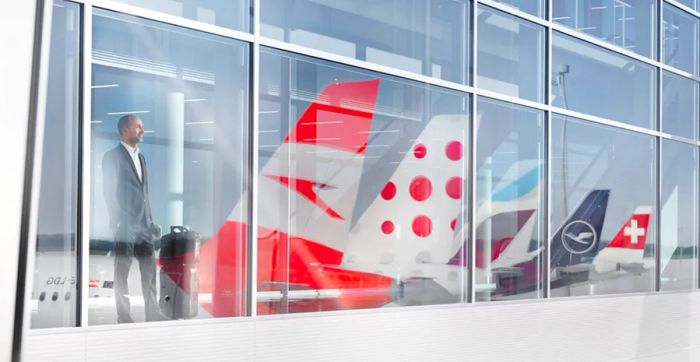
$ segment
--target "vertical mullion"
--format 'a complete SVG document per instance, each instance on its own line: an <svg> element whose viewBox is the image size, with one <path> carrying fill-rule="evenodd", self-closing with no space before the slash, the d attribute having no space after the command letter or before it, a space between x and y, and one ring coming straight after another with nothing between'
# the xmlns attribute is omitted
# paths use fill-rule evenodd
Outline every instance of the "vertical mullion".
<svg viewBox="0 0 700 362"><path fill-rule="evenodd" d="M544 128L545 136L544 173L545 185L543 194L544 200L544 211L542 215L544 222L543 260L541 260L543 270L544 270L542 282L543 286L542 296L547 299L551 297L550 280L551 282L551 268L550 264L551 254L550 241L552 237L550 234L551 212L552 208L551 197L551 189L552 185L551 170L552 121L551 73L552 61L552 38L553 32L551 24L552 14L552 1L548 1L546 6L548 25L545 30L545 68L545 98L548 109Z"/></svg>
<svg viewBox="0 0 700 362"><path fill-rule="evenodd" d="M13 257L17 257L15 290L5 290L13 294L14 310L14 320L6 322L12 325L10 341L10 359L19 361L26 341L25 337L31 324L31 298L36 257L41 179L43 152L43 141L46 105L51 37L53 1L37 0L35 5L33 15L32 36L34 43L31 49L31 70L28 89L28 110L23 121L26 127L26 145L24 145L23 163L22 174L23 178L21 202L21 212L19 229L18 248L14 250L19 252Z"/></svg>
<svg viewBox="0 0 700 362"><path fill-rule="evenodd" d="M91 170L90 166L91 162L91 111L92 103L91 80L91 67L92 59L91 55L92 41L92 6L90 2L86 2L83 6L82 17L82 40L81 44L82 62L82 85L81 98L82 113L80 121L81 127L79 154L79 176L81 184L79 190L80 199L79 212L80 225L78 230L80 247L78 251L79 263L78 285L79 303L79 326L88 326L89 268L90 242L90 212Z"/></svg>
<svg viewBox="0 0 700 362"><path fill-rule="evenodd" d="M661 277L660 263L661 259L661 196L663 179L661 179L662 165L662 140L660 136L655 136L656 140L655 144L656 146L655 179L656 183L655 192L655 210L656 214L655 221L656 228L655 232L654 253L655 266L654 281L654 291L660 291L661 287L660 283ZM656 88L657 94L656 105L657 126L658 131L663 132L663 67L657 67L657 81ZM663 65L663 49L664 35L663 12L664 5L663 1L659 1L657 15L657 39L656 44L658 48L656 52L659 58L659 63Z"/></svg>
<svg viewBox="0 0 700 362"><path fill-rule="evenodd" d="M469 217L469 240L466 257L468 257L467 268L467 272L469 279L466 302L474 303L476 300L476 287L475 283L476 265L475 249L476 227L475 223L477 219L476 214L476 148L477 135L476 131L477 113L477 98L474 92L471 98L471 113L469 130L470 138L470 157L469 174L470 180ZM471 59L472 63L470 76L475 89L477 82L477 43L478 39L477 30L477 0L473 0L471 4L471 13L470 24L472 44L471 45Z"/></svg>
<svg viewBox="0 0 700 362"><path fill-rule="evenodd" d="M257 316L257 282L258 224L258 194L257 190L258 182L259 154L258 155L259 137L259 106L260 102L259 95L260 55L260 44L259 40L260 34L260 0L253 0L253 28L254 38L251 67L252 71L252 90L250 95L252 102L251 113L250 118L252 122L250 129L250 155L249 184L248 188L250 205L249 210L249 234L248 269L248 310L250 316Z"/></svg>

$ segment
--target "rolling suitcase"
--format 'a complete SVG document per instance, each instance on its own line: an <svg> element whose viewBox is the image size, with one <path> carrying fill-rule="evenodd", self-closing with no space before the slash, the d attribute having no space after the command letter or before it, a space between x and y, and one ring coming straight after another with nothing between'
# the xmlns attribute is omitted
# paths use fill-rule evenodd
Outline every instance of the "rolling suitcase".
<svg viewBox="0 0 700 362"><path fill-rule="evenodd" d="M162 314L172 319L186 319L195 317L198 312L198 278L196 265L199 259L199 235L195 232L181 226L172 226L170 233L161 237L161 246L159 258L161 266L160 277L160 291L159 304Z"/></svg>

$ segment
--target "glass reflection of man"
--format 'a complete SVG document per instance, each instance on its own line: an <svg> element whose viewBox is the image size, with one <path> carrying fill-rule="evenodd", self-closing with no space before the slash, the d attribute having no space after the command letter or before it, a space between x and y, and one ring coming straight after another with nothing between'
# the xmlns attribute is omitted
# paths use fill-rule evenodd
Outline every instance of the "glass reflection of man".
<svg viewBox="0 0 700 362"><path fill-rule="evenodd" d="M160 236L160 227L153 222L148 193L148 174L144 156L140 154L137 145L143 140L144 128L141 119L134 115L125 115L119 119L118 126L121 142L105 154L102 163L103 170L104 196L108 207L110 226L115 235L114 254L115 258L114 271L114 286L118 323L128 323L133 322L130 312L130 304L127 280L133 258L138 261L141 277L141 284L144 300L146 321L160 320L164 319L159 310L156 298L156 271L153 240Z"/></svg>

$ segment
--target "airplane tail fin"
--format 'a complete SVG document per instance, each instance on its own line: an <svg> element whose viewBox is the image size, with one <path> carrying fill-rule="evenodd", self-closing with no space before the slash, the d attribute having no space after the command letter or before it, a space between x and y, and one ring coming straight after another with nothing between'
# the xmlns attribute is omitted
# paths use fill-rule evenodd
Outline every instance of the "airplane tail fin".
<svg viewBox="0 0 700 362"><path fill-rule="evenodd" d="M552 267L562 267L580 263L583 256L590 256L595 252L601 233L606 213L610 190L592 190L585 198L578 208L561 226L551 241L550 247L551 263Z"/></svg>
<svg viewBox="0 0 700 362"><path fill-rule="evenodd" d="M593 262L596 272L601 273L608 272L616 270L619 264L643 263L643 256L649 229L652 208L649 206L641 206L636 208L632 214L622 226L611 241L596 256Z"/></svg>
<svg viewBox="0 0 700 362"><path fill-rule="evenodd" d="M309 266L320 263L339 264L350 226L352 210L356 199L379 87L380 79L332 83L319 92L299 118L279 147L263 167L257 187L261 209L258 215L258 285L289 284L295 277L298 283L328 289L322 274L310 272ZM210 302L202 304L214 317L246 315L245 307L248 234L246 195L243 195L225 222L213 236L202 245L200 262L198 268L200 293L211 294Z"/></svg>

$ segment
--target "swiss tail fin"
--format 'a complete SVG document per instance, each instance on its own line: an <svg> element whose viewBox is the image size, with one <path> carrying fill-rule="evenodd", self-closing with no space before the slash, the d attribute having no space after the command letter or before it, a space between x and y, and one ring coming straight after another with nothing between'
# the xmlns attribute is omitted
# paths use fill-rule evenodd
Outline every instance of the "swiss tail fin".
<svg viewBox="0 0 700 362"><path fill-rule="evenodd" d="M648 229L651 213L651 206L641 206L634 210L632 215L625 223L606 247L607 248L611 248L644 249L648 233Z"/></svg>
<svg viewBox="0 0 700 362"><path fill-rule="evenodd" d="M601 273L616 271L619 265L638 263L643 266L643 256L647 238L649 234L649 228L652 208L649 206L641 206L636 208L632 214L622 226L607 246L598 252L593 262L596 272Z"/></svg>
<svg viewBox="0 0 700 362"><path fill-rule="evenodd" d="M605 217L610 190L593 190L586 197L574 213L565 221L551 240L550 249L551 267L562 267L580 263L583 256L589 256L594 254L601 234L603 224Z"/></svg>

